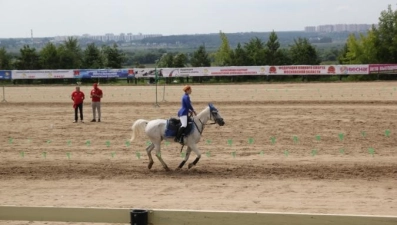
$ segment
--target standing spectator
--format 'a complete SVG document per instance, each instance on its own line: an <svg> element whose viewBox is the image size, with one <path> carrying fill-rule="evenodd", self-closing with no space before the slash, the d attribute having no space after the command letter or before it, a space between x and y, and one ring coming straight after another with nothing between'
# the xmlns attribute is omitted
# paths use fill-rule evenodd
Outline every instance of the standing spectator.
<svg viewBox="0 0 397 225"><path fill-rule="evenodd" d="M74 103L73 106L75 113L75 118L74 123L77 123L78 119L78 109L80 113L80 119L82 123L84 123L83 118L83 102L85 98L84 92L80 91L80 87L76 87L75 91L72 93L71 98L72 99Z"/></svg>
<svg viewBox="0 0 397 225"><path fill-rule="evenodd" d="M92 118L91 122L96 122L96 109L98 112L98 122L101 122L101 104L100 104L101 99L103 96L102 90L98 88L97 82L93 84L93 88L91 91L92 104L93 116L93 120Z"/></svg>

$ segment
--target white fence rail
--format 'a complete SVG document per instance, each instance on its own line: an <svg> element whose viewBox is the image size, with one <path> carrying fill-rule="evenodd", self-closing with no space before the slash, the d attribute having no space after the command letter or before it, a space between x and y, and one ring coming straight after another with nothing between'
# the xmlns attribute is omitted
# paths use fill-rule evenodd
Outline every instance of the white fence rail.
<svg viewBox="0 0 397 225"><path fill-rule="evenodd" d="M154 225L181 225L185 224L194 225L217 225L221 224L234 225L256 225L260 224L273 225L315 225L319 224L324 225L397 225L397 216L346 215L326 214L306 214L284 213L246 212L214 211L198 211L188 210L184 211L174 210L159 210L148 210L147 224ZM35 221L77 222L98 223L120 223L142 225L131 220L131 210L119 208L69 208L47 207L31 207L9 206L0 206L0 220Z"/></svg>

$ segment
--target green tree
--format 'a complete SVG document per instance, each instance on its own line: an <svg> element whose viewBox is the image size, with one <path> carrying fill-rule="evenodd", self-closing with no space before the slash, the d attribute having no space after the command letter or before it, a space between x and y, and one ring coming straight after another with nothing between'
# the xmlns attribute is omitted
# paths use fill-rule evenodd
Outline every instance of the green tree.
<svg viewBox="0 0 397 225"><path fill-rule="evenodd" d="M266 63L264 64L273 65L283 65L282 58L283 58L282 54L283 54L281 50L280 49L280 43L279 43L277 34L273 31L272 31L269 36L269 38L265 45L265 55Z"/></svg>
<svg viewBox="0 0 397 225"><path fill-rule="evenodd" d="M308 39L304 38L299 38L296 40L294 40L294 44L290 48L290 55L292 63L292 64L297 65L318 65L320 62L316 49L309 43Z"/></svg>
<svg viewBox="0 0 397 225"><path fill-rule="evenodd" d="M366 64L375 63L378 61L376 57L378 49L376 48L375 43L376 38L373 31L369 31L367 36L360 34L360 38L358 40L354 35L350 35L346 43L346 45L342 52L342 56L340 58L341 64Z"/></svg>
<svg viewBox="0 0 397 225"><path fill-rule="evenodd" d="M92 43L86 46L88 47L83 51L83 68L92 69L97 69L104 68L104 59L103 55L101 51L95 44L96 43Z"/></svg>
<svg viewBox="0 0 397 225"><path fill-rule="evenodd" d="M232 50L231 50L229 42L227 37L226 34L221 31L220 30L220 34L221 44L217 51L215 55L215 65L218 66L227 66L231 65L231 60L230 55Z"/></svg>
<svg viewBox="0 0 397 225"><path fill-rule="evenodd" d="M186 55L182 53L179 53L174 56L173 62L173 66L178 68L185 67L187 64L188 60Z"/></svg>
<svg viewBox="0 0 397 225"><path fill-rule="evenodd" d="M209 67L211 66L211 62L207 53L204 45L201 45L193 54L192 58L190 59L190 63L192 67Z"/></svg>
<svg viewBox="0 0 397 225"><path fill-rule="evenodd" d="M29 45L24 45L23 48L20 49L20 56L15 64L17 69L24 70L35 70L40 69L39 55L37 53L35 48L30 48Z"/></svg>
<svg viewBox="0 0 397 225"><path fill-rule="evenodd" d="M108 46L104 46L103 48L103 52L105 59L105 63L104 63L106 68L122 68L122 64L124 63L126 59L125 55L118 47L116 43L114 43L112 47Z"/></svg>
<svg viewBox="0 0 397 225"><path fill-rule="evenodd" d="M82 64L82 51L80 47L76 38L70 37L65 41L65 42L58 47L58 53L60 60L59 68L62 69L76 69L81 68Z"/></svg>
<svg viewBox="0 0 397 225"><path fill-rule="evenodd" d="M8 70L12 69L12 58L10 54L8 53L4 47L1 47L0 50L0 70Z"/></svg>
<svg viewBox="0 0 397 225"><path fill-rule="evenodd" d="M174 67L174 54L170 53L164 53L159 60L157 64L158 67L166 68L170 68Z"/></svg>
<svg viewBox="0 0 397 225"><path fill-rule="evenodd" d="M373 36L374 37L370 38L377 50L376 55L377 61L383 63L393 63L397 62L397 10L393 11L390 4L386 10L382 11L380 17L379 16L378 28L373 27Z"/></svg>
<svg viewBox="0 0 397 225"><path fill-rule="evenodd" d="M265 53L264 44L258 37L254 37L256 38L252 38L248 43L246 43L244 47L247 58L246 64L249 66L254 66L265 65Z"/></svg>
<svg viewBox="0 0 397 225"><path fill-rule="evenodd" d="M40 62L41 68L46 69L59 69L60 67L60 60L57 49L55 45L49 42L43 47L39 53L40 58Z"/></svg>
<svg viewBox="0 0 397 225"><path fill-rule="evenodd" d="M242 47L240 43L238 43L236 49L233 49L235 50L231 52L231 65L234 66L243 66L247 65L247 56L245 51Z"/></svg>

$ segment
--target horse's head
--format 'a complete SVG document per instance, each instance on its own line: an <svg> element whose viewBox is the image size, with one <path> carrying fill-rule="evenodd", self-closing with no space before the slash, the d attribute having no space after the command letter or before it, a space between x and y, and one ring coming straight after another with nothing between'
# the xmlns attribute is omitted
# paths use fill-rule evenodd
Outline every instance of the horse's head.
<svg viewBox="0 0 397 225"><path fill-rule="evenodd" d="M212 120L220 126L226 125L225 124L224 119L222 117L219 112L213 105L213 104L210 103L208 106L209 106L210 116L210 120Z"/></svg>

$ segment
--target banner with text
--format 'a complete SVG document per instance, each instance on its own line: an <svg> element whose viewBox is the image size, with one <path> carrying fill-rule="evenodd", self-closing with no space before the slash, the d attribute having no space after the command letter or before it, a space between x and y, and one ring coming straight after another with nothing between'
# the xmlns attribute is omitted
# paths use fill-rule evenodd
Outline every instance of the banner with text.
<svg viewBox="0 0 397 225"><path fill-rule="evenodd" d="M269 66L267 71L266 69L266 72L270 75L333 75L337 73L336 68L335 66L331 65L291 65L289 66Z"/></svg>
<svg viewBox="0 0 397 225"><path fill-rule="evenodd" d="M60 79L73 78L73 70L13 70L12 73L12 79Z"/></svg>
<svg viewBox="0 0 397 225"><path fill-rule="evenodd" d="M11 78L11 71L0 71L0 80L6 79L4 80L10 80Z"/></svg>
<svg viewBox="0 0 397 225"><path fill-rule="evenodd" d="M73 73L74 78L121 78L134 77L134 70L132 69L82 69L78 70L74 70Z"/></svg>
<svg viewBox="0 0 397 225"><path fill-rule="evenodd" d="M238 67L206 67L202 69L202 75L205 76L232 76L253 75L266 75L266 66L240 66Z"/></svg>
<svg viewBox="0 0 397 225"><path fill-rule="evenodd" d="M370 64L369 66L369 70L371 74L383 73L396 74L397 74L397 64Z"/></svg>

